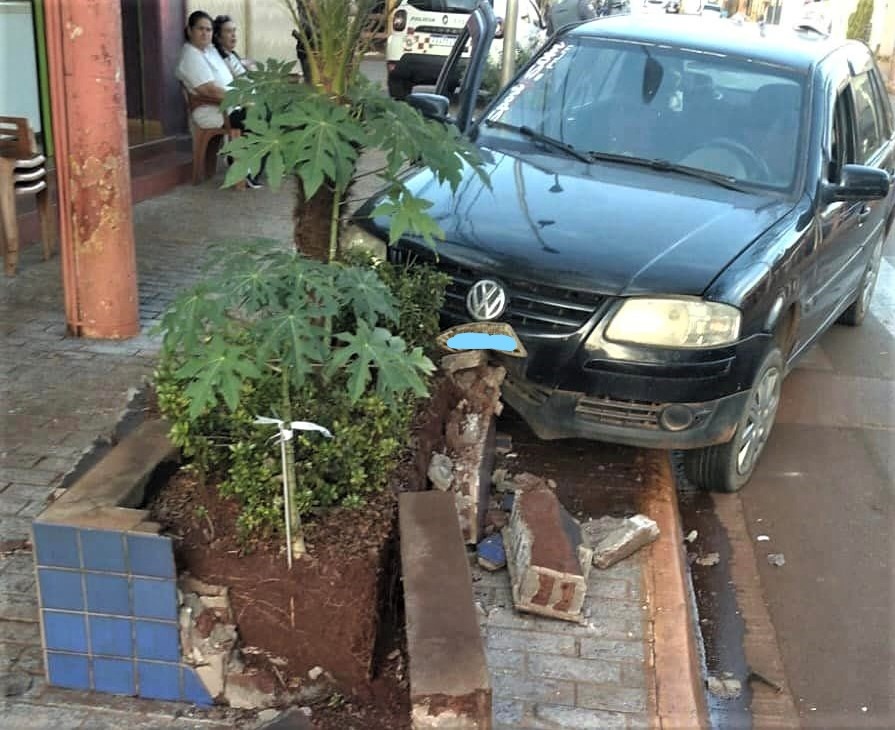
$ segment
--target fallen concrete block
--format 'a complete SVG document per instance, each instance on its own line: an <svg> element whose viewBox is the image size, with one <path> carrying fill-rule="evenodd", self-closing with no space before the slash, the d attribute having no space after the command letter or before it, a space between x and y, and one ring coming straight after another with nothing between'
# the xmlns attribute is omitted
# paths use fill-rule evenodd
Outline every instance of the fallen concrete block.
<svg viewBox="0 0 895 730"><path fill-rule="evenodd" d="M504 531L504 539L515 607L519 610L570 621L580 622L592 557L592 552L583 540L580 525L561 505L552 490L544 488L517 492L509 526Z"/></svg>
<svg viewBox="0 0 895 730"><path fill-rule="evenodd" d="M485 513L488 507L490 480L494 459L493 445L495 433L495 423L493 417L489 415L477 426L477 439L473 444L460 447L453 452L453 471L452 488L455 492L459 518L463 531L464 540L468 544L476 544L483 535Z"/></svg>
<svg viewBox="0 0 895 730"><path fill-rule="evenodd" d="M588 543L593 550L593 565L602 569L606 569L657 539L659 535L659 529L656 523L648 517L639 514L629 518L602 517L596 520L590 520L582 526L582 531Z"/></svg>
<svg viewBox="0 0 895 730"><path fill-rule="evenodd" d="M506 555L501 534L495 534L486 538L479 543L477 547L477 560L479 565L487 570L492 571L499 570L506 566Z"/></svg>

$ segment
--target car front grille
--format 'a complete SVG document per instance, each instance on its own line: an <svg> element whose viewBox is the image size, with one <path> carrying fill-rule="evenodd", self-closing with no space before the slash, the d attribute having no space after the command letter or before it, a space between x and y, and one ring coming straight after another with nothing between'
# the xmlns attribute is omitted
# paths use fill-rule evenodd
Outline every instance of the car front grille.
<svg viewBox="0 0 895 730"><path fill-rule="evenodd" d="M580 399L576 407L576 416L584 420L609 425L642 428L659 428L658 418L661 404L637 401L616 400L598 397L586 396Z"/></svg>
<svg viewBox="0 0 895 730"><path fill-rule="evenodd" d="M573 333L583 326L606 299L601 295L532 283L503 276L496 276L506 285L509 305L499 320L509 323L519 335L559 335ZM479 279L493 274L457 264L440 256L437 263L433 254L391 247L388 252L391 263L403 264L413 259L430 265L449 275L452 280L447 288L443 312L451 318L467 321L471 319L466 308L466 298L470 287Z"/></svg>
<svg viewBox="0 0 895 730"><path fill-rule="evenodd" d="M451 28L440 26L418 26L413 29L415 33L425 33L438 35L459 37L460 34L464 28Z"/></svg>

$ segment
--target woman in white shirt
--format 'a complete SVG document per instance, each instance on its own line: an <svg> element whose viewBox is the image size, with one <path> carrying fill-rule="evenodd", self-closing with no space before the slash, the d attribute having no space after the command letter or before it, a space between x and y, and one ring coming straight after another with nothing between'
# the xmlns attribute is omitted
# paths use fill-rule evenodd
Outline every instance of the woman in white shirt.
<svg viewBox="0 0 895 730"><path fill-rule="evenodd" d="M223 126L224 121L221 103L234 78L231 68L212 44L213 34L213 23L210 15L204 11L198 10L190 14L185 32L185 40L175 72L177 79L185 86L191 97L191 116L196 125L202 128L215 128ZM237 107L227 110L231 127L244 130L245 110ZM263 165L257 176L248 175L247 182L250 187L260 187L258 179L263 171Z"/></svg>

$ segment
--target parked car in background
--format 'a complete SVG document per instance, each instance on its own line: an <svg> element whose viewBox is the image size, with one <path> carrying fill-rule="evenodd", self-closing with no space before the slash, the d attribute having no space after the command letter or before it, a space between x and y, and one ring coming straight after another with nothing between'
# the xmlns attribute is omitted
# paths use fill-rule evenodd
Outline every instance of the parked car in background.
<svg viewBox="0 0 895 730"><path fill-rule="evenodd" d="M404 99L415 85L430 85L436 82L439 72L467 21L478 0L401 0L390 17L386 51L387 85L390 96L397 99ZM532 52L546 37L545 23L541 17L536 0L518 0L516 35L517 48ZM505 0L494 0L493 4L498 23L498 30L489 55L491 63L499 63L503 53L502 26L507 4Z"/></svg>
<svg viewBox="0 0 895 730"><path fill-rule="evenodd" d="M407 187L433 204L429 211L445 233L436 258L421 238L408 233L386 251L393 262L433 264L453 277L443 311L444 324L501 323L524 347L513 353L493 353L509 371L502 395L542 439L580 437L645 447L683 449L688 478L705 488L734 492L749 480L774 424L784 376L834 322L860 326L868 312L886 236L893 226L895 195L889 186L895 167L895 124L879 70L866 45L773 26L720 24L709 34L700 18L617 16L579 25L553 38L475 120L473 106L461 98L457 118L450 118L444 93L408 96L410 104L469 133L486 161L490 187L469 169L454 192L425 169L407 177ZM357 219L372 243L388 241L389 219L371 214L379 203L375 197L362 208ZM474 99L483 56L474 49L461 88ZM486 43L494 24L489 5L477 8L474 30Z"/></svg>
<svg viewBox="0 0 895 730"><path fill-rule="evenodd" d="M719 5L715 3L704 3L700 11L700 15L711 17L723 18L727 17L727 11Z"/></svg>

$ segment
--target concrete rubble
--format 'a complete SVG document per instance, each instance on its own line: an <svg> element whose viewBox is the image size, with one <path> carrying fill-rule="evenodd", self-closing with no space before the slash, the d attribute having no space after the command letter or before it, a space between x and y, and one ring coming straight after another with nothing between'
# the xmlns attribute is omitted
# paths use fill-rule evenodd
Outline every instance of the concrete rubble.
<svg viewBox="0 0 895 730"><path fill-rule="evenodd" d="M496 434L495 417L501 413L500 388L506 374L504 367L493 367L488 364L488 354L483 351L466 351L447 355L441 359L441 369L450 376L460 391L462 397L447 417L445 428L445 453L433 453L427 471L430 482L437 489L454 494L464 542L474 546L483 536L495 450L494 446Z"/></svg>
<svg viewBox="0 0 895 730"><path fill-rule="evenodd" d="M659 529L656 523L646 516L639 514L632 517L620 518L605 516L595 520L590 520L582 525L582 531L593 550L593 565L601 569L605 569L630 556L638 550L656 540L659 535Z"/></svg>
<svg viewBox="0 0 895 730"><path fill-rule="evenodd" d="M514 603L517 610L529 612L578 623L583 620L582 611L593 552L585 543L579 523L561 505L552 489L543 487L517 491L510 523L503 533Z"/></svg>
<svg viewBox="0 0 895 730"><path fill-rule="evenodd" d="M200 680L215 701L224 702L235 708L246 709L268 708L275 704L277 687L273 677L265 672L246 669L238 644L238 638L227 587L205 584L189 574L182 574L178 580L180 604L179 622L182 658L185 663L194 667Z"/></svg>

